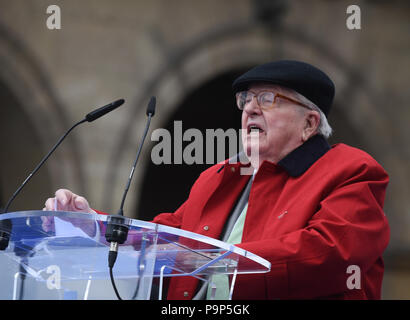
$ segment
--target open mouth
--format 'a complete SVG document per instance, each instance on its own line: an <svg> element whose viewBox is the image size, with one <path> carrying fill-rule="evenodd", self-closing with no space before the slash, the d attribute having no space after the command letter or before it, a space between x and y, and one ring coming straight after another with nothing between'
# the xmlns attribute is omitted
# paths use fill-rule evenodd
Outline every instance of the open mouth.
<svg viewBox="0 0 410 320"><path fill-rule="evenodd" d="M260 134L264 132L264 130L260 127L258 125L254 125L252 124L253 125L248 125L247 128L247 133L250 134L252 132L256 132Z"/></svg>

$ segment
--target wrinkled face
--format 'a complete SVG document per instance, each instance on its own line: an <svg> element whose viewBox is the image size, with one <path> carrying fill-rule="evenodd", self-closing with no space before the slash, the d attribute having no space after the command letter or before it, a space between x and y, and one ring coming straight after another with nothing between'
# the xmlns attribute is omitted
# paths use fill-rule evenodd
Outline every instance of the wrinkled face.
<svg viewBox="0 0 410 320"><path fill-rule="evenodd" d="M245 105L242 114L242 140L244 149L249 157L251 153L252 144L254 148L256 143L252 143L251 132L258 132L259 156L259 165L265 160L277 163L290 152L302 144L303 140L304 129L306 129L307 113L311 111L286 99L277 97L271 109L262 110L259 106L255 96L250 102ZM263 91L271 91L275 93L279 93L285 96L293 98L287 90L278 86L266 84L256 84L251 86L248 90L256 94ZM253 148L252 155L256 154L254 150Z"/></svg>

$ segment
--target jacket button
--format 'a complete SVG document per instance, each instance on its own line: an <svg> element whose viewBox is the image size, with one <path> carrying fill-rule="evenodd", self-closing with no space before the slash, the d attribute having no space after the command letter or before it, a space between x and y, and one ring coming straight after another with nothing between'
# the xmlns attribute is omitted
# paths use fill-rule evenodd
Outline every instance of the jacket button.
<svg viewBox="0 0 410 320"><path fill-rule="evenodd" d="M203 230L208 231L209 230L209 226L207 225L203 227Z"/></svg>
<svg viewBox="0 0 410 320"><path fill-rule="evenodd" d="M234 172L235 172L235 167L231 167L231 171Z"/></svg>
<svg viewBox="0 0 410 320"><path fill-rule="evenodd" d="M184 297L188 297L189 295L190 294L186 291L183 293Z"/></svg>

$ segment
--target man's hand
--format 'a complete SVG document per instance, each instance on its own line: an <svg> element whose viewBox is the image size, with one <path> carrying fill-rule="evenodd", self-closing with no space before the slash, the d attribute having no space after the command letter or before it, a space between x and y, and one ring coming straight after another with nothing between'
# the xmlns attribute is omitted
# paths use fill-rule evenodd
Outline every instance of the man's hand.
<svg viewBox="0 0 410 320"><path fill-rule="evenodd" d="M60 211L83 212L91 213L95 213L90 207L88 201L83 197L73 193L69 190L65 189L60 189L56 191L54 198L48 198L45 203L43 210L52 211L58 210Z"/></svg>
<svg viewBox="0 0 410 320"><path fill-rule="evenodd" d="M74 212L97 213L91 209L87 200L83 197L73 193L69 190L65 189L60 189L56 191L54 198L48 198L45 203L45 208L44 206L43 211L67 211ZM88 221L83 219L77 219L60 217L60 219L70 222L72 225L81 229L87 234L91 237L95 235L95 224L93 220ZM45 232L54 231L54 217L50 216L41 217L42 221L42 227Z"/></svg>

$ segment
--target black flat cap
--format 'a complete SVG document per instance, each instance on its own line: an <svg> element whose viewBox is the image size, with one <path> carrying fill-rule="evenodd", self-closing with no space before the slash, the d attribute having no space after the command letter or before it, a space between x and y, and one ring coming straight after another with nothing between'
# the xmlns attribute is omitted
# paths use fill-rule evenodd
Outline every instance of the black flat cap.
<svg viewBox="0 0 410 320"><path fill-rule="evenodd" d="M324 72L313 66L307 63L291 60L281 60L257 66L242 75L234 81L232 86L235 93L240 91L247 90L251 84L260 83L266 83L278 85L292 89L301 94L318 106L327 117L331 107L335 93L335 88L333 82Z"/></svg>

